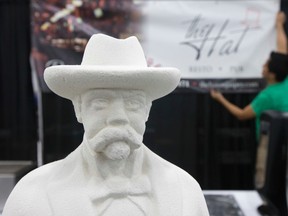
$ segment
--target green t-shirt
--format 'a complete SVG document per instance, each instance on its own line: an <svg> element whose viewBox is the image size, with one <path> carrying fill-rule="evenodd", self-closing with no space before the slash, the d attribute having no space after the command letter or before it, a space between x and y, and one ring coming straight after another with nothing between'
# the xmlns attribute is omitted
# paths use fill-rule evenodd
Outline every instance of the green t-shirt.
<svg viewBox="0 0 288 216"><path fill-rule="evenodd" d="M277 84L272 84L268 86L256 96L256 98L252 101L251 106L256 115L256 134L257 138L259 138L260 128L260 117L263 111L272 110L288 112L288 78L286 78L283 82L275 83Z"/></svg>

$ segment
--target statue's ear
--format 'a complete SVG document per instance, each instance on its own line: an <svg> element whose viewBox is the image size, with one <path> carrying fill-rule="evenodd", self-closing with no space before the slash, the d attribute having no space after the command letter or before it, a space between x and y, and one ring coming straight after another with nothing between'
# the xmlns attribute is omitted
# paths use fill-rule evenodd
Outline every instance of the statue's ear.
<svg viewBox="0 0 288 216"><path fill-rule="evenodd" d="M149 117L150 110L152 106L152 103L149 99L149 102L147 102L146 109L146 123L148 121Z"/></svg>
<svg viewBox="0 0 288 216"><path fill-rule="evenodd" d="M75 114L78 122L81 123L82 123L81 112L81 98L82 97L78 96L76 97L72 100L72 101L74 108Z"/></svg>

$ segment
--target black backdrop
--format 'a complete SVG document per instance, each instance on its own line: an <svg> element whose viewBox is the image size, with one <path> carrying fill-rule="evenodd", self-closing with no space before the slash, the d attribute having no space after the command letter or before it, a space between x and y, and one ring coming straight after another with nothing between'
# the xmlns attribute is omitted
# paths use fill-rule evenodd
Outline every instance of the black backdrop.
<svg viewBox="0 0 288 216"><path fill-rule="evenodd" d="M33 96L31 82L31 75L29 62L30 44L30 31L29 8L29 0L0 0L0 87L0 160L35 160L36 156L36 121L35 102Z"/></svg>
<svg viewBox="0 0 288 216"><path fill-rule="evenodd" d="M256 145L254 131L254 121L240 122L233 117L217 103L213 101L207 93L197 93L190 90L178 89L176 91L164 98L157 100L153 104L144 139L144 143L159 155L181 167L194 176L204 189L253 189L253 176ZM30 39L29 0L0 0L0 105L0 160L36 160L37 129L36 124L36 100L33 94L31 82L31 71L29 63ZM80 143L83 129L76 121L71 102L49 93L43 93L44 129L45 146L44 157L46 163L63 157L73 150ZM231 101L243 107L255 97L256 93L235 94L226 95ZM283 11L287 11L287 3L282 1Z"/></svg>

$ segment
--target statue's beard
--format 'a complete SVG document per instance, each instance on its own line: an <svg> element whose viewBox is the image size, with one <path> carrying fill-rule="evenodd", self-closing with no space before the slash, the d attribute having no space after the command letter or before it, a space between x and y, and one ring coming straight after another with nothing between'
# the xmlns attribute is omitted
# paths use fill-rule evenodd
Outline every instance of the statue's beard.
<svg viewBox="0 0 288 216"><path fill-rule="evenodd" d="M138 134L133 128L129 127L120 128L112 127L107 127L99 132L93 137L87 140L89 145L95 153L99 153L104 155L108 158L112 160L119 160L126 159L135 149L139 148L142 144L142 135Z"/></svg>

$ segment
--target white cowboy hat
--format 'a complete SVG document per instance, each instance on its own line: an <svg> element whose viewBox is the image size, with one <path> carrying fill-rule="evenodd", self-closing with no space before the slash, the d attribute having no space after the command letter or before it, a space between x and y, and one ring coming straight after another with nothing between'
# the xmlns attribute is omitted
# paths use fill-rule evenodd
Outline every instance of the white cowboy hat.
<svg viewBox="0 0 288 216"><path fill-rule="evenodd" d="M76 96L81 94L90 89L126 89L143 90L147 95L152 100L165 96L176 88L180 79L180 72L177 68L159 67L147 67L146 60L141 46L137 38L133 36L126 39L118 39L102 34L95 34L89 40L85 49L81 65L64 65L52 66L45 69L44 76L45 81L51 90L60 96L72 100Z"/></svg>

